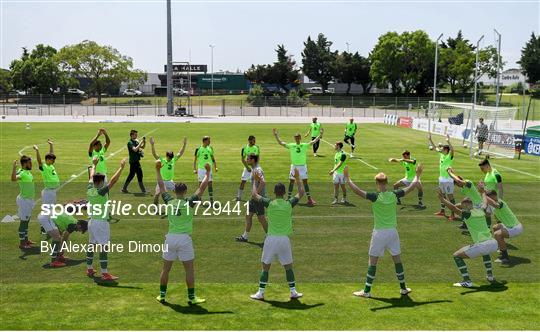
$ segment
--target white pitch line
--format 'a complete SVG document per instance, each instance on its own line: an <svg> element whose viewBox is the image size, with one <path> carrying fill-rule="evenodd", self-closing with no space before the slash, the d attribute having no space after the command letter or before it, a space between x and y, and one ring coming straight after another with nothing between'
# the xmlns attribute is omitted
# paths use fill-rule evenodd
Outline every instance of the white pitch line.
<svg viewBox="0 0 540 332"><path fill-rule="evenodd" d="M503 166L498 164L492 164L495 166L499 168L501 168L516 172L521 174L530 176L535 178L540 179L540 176L534 174L519 170L507 166Z"/></svg>
<svg viewBox="0 0 540 332"><path fill-rule="evenodd" d="M352 158L350 159L354 159L358 161L375 170L378 170L378 168L370 164L359 158ZM319 139L323 142L324 142L333 147L334 145L323 139Z"/></svg>

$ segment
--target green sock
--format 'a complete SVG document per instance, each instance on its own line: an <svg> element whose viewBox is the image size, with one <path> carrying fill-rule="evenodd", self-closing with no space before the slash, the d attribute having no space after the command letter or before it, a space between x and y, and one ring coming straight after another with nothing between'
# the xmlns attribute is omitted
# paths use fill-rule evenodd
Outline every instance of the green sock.
<svg viewBox="0 0 540 332"><path fill-rule="evenodd" d="M165 297L166 296L167 286L168 285L160 285L160 295L161 297Z"/></svg>
<svg viewBox="0 0 540 332"><path fill-rule="evenodd" d="M491 216L490 214L486 214L485 216L487 225L489 226L487 227L490 227L492 222Z"/></svg>
<svg viewBox="0 0 540 332"><path fill-rule="evenodd" d="M210 184L208 186L208 191L209 197L211 202L213 202L214 198L213 197L213 186L214 185Z"/></svg>
<svg viewBox="0 0 540 332"><path fill-rule="evenodd" d="M60 248L60 241L52 241L52 247L51 258L51 262L53 262L57 259L58 255L58 252Z"/></svg>
<svg viewBox="0 0 540 332"><path fill-rule="evenodd" d="M406 288L403 264L401 263L396 263L395 266L396 275L400 285L400 288L405 290Z"/></svg>
<svg viewBox="0 0 540 332"><path fill-rule="evenodd" d="M307 197L309 198L311 197L310 192L309 185L306 183L304 186L305 192Z"/></svg>
<svg viewBox="0 0 540 332"><path fill-rule="evenodd" d="M93 269L93 268L94 250L88 250L86 254L86 259L87 269Z"/></svg>
<svg viewBox="0 0 540 332"><path fill-rule="evenodd" d="M194 300L195 298L195 288L188 288L188 299L190 300Z"/></svg>
<svg viewBox="0 0 540 332"><path fill-rule="evenodd" d="M364 292L368 294L371 290L373 281L374 281L376 272L376 266L374 265L369 265L366 277Z"/></svg>
<svg viewBox="0 0 540 332"><path fill-rule="evenodd" d="M19 237L20 243L21 244L28 240L28 230L29 220L20 220L20 224L18 230Z"/></svg>
<svg viewBox="0 0 540 332"><path fill-rule="evenodd" d="M418 194L418 199L419 203L422 203L423 197L423 192L419 191Z"/></svg>
<svg viewBox="0 0 540 332"><path fill-rule="evenodd" d="M259 283L259 291L262 293L264 293L264 291L267 285L269 277L269 273L270 272L262 270L264 271L261 271Z"/></svg>
<svg viewBox="0 0 540 332"><path fill-rule="evenodd" d="M487 276L492 277L493 277L493 272L491 259L490 255L484 255L482 256L484 265L486 269L487 275Z"/></svg>
<svg viewBox="0 0 540 332"><path fill-rule="evenodd" d="M101 272L104 273L108 273L108 268L107 270L108 264L108 256L107 252L100 252L99 256Z"/></svg>
<svg viewBox="0 0 540 332"><path fill-rule="evenodd" d="M464 260L460 257L454 257L455 262L463 278L463 281L467 281L470 282L470 278L468 272L467 266Z"/></svg>
<svg viewBox="0 0 540 332"><path fill-rule="evenodd" d="M286 279L288 283L288 285L291 291L294 291L295 289L295 280L294 273L292 269L287 269L289 270L285 270L286 275Z"/></svg>
<svg viewBox="0 0 540 332"><path fill-rule="evenodd" d="M294 186L294 182L290 183L289 182L288 193L288 199L292 198L291 197Z"/></svg>

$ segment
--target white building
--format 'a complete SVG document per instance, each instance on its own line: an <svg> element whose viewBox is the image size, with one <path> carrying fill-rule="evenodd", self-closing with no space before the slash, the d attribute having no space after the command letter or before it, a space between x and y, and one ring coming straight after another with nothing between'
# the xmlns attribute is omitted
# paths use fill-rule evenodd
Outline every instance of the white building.
<svg viewBox="0 0 540 332"><path fill-rule="evenodd" d="M519 69L513 68L501 72L500 79L500 86L505 87L510 86L514 84L520 83L525 83L527 80L527 78ZM496 85L496 78L491 78L486 75L482 75L478 80L485 85ZM530 87L526 82L526 88Z"/></svg>

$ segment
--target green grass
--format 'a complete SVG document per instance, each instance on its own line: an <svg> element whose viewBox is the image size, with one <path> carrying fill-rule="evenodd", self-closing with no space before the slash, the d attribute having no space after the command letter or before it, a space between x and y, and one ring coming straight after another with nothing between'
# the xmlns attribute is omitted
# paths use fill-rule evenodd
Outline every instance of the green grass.
<svg viewBox="0 0 540 332"><path fill-rule="evenodd" d="M435 199L438 157L428 150L425 134L413 130L376 124L360 125L357 136L358 150L364 161L387 173L392 181L401 179L403 171L399 165L387 163L388 157L398 157L405 147L427 168L423 180L428 210L414 210L415 194L405 199L406 205L398 208L399 227L406 278L413 291L410 297L400 298L391 261L387 254L380 262L373 290L374 300L352 298L351 292L361 287L365 274L372 221L370 204L356 197L349 197L354 206L331 206L331 183L327 172L332 167L333 151L327 143L321 143L320 158L308 158L312 194L319 204L313 208L302 206L295 208L295 232L292 238L298 289L306 295L299 303L288 301L283 269L276 264L271 269L266 303L252 302L248 296L257 289L262 232L256 221L251 236L252 244L236 243L233 238L243 230L243 216L196 216L193 236L196 253L197 293L209 301L200 307L186 307L182 268L179 264L173 268L169 293L171 306L163 306L156 302L161 261L159 253L110 253L110 271L122 277L117 287L102 287L84 276L84 253L71 253L72 265L61 269L47 269L48 256L37 252L23 253L17 249L17 223L0 223L0 327L7 329L535 329L539 316L536 306L540 298L540 255L537 244L540 228L535 208L540 190L540 160L526 155L523 160L493 160L504 177L506 199L525 227L525 233L510 242L513 262L508 268L495 265L495 276L506 283L498 287L488 286L484 279L484 269L480 260L469 261L471 277L480 288L469 290L452 288L451 283L460 279L450 254L470 242L470 238L461 234L454 223L435 218L432 214L438 205ZM98 124L62 124L32 123L30 130L24 130L24 123L1 123L1 168L0 209L0 216L16 213L15 198L18 186L8 181L12 162L21 148L38 143L45 150L45 138L52 137L56 141L57 169L63 181L85 169L87 144L99 126L105 126L111 134L112 142L109 152L121 151L108 159L110 173L126 153L127 134L133 126L142 134L152 131L160 154L169 149L177 150L182 136L188 136L188 149L176 165L176 179L189 182L190 191L194 190L194 176L191 170L193 151L203 135L211 135L220 171L215 176L215 191L218 200L225 201L234 197L241 170L239 152L249 134L255 134L262 151L261 163L270 184L287 179L289 159L287 151L277 145L271 134L271 128L277 125L284 140L289 141L295 131L306 131L306 125L206 124L156 124L150 123ZM112 242L126 244L131 240L160 244L167 229L166 220L153 217L128 216L111 225ZM465 149L458 147L454 168L465 177L477 181L482 177L475 160L468 158ZM368 189L374 189L372 178L377 171L352 158L349 163L353 179ZM59 193L59 201L85 197L84 175L63 188ZM110 198L134 204L149 203L151 198L121 194L119 183ZM152 155L149 150L142 162L148 188L154 188ZM342 138L343 125L326 125L325 140L331 142ZM30 227L30 238L39 239L39 228L34 215ZM87 235L73 234L72 242L86 243ZM40 175L34 172L40 190ZM33 154L31 149L24 149L23 153Z"/></svg>
<svg viewBox="0 0 540 332"><path fill-rule="evenodd" d="M524 119L526 115L527 110L531 96L527 95L525 97L525 110L523 110L523 102L524 104L523 96L518 94L502 93L500 101L501 106L513 106L518 108L518 111L516 115L516 119ZM532 98L532 102L530 108L529 116L529 120L540 120L540 99L536 98ZM487 95L487 100L492 103L495 103L495 95Z"/></svg>
<svg viewBox="0 0 540 332"><path fill-rule="evenodd" d="M104 97L101 101L102 104L122 104L139 103L153 105L166 105L167 101L167 96L139 96L131 97L123 96L121 97ZM204 96L192 96L191 100L194 105L198 105L202 101L205 106L212 106L221 105L222 101L223 101L240 105L240 102L246 102L247 95L206 95ZM186 97L175 96L174 98L175 102L185 104L188 98ZM97 99L94 98L86 102L92 103L97 102Z"/></svg>

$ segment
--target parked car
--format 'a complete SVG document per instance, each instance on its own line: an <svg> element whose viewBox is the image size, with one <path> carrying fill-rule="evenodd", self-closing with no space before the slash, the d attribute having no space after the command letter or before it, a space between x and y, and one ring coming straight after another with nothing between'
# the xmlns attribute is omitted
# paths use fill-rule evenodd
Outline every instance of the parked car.
<svg viewBox="0 0 540 332"><path fill-rule="evenodd" d="M307 89L308 93L315 94L322 94L323 92L322 88L320 87L311 87Z"/></svg>
<svg viewBox="0 0 540 332"><path fill-rule="evenodd" d="M82 97L83 96L85 95L85 92L77 88L69 88L67 91L68 94L76 94Z"/></svg>
<svg viewBox="0 0 540 332"><path fill-rule="evenodd" d="M123 91L122 95L127 96L138 96L142 95L142 92L134 89L127 89Z"/></svg>
<svg viewBox="0 0 540 332"><path fill-rule="evenodd" d="M189 93L188 91L181 88L173 88L173 94L182 96L186 96L190 94Z"/></svg>
<svg viewBox="0 0 540 332"><path fill-rule="evenodd" d="M18 96L22 96L26 95L26 91L20 90L15 90L15 92Z"/></svg>

